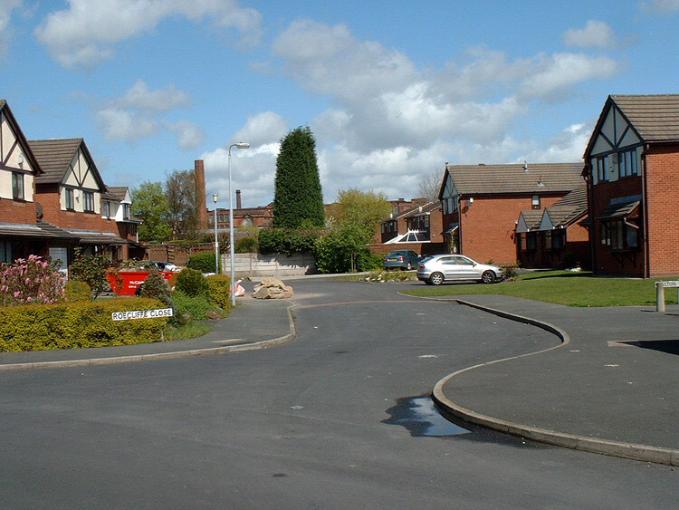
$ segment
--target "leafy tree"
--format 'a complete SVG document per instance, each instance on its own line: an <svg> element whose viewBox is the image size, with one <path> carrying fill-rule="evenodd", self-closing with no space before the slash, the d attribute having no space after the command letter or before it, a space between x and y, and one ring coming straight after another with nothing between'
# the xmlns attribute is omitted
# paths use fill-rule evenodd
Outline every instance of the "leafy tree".
<svg viewBox="0 0 679 510"><path fill-rule="evenodd" d="M140 217L143 221L138 230L140 240L147 241L163 242L169 240L172 234L172 228L169 222L169 204L161 183L157 182L144 182L137 188L132 191L132 212L134 216Z"/></svg>
<svg viewBox="0 0 679 510"><path fill-rule="evenodd" d="M106 273L110 263L101 255L84 255L80 247L74 249L75 258L69 269L70 278L87 283L90 287L93 294L92 299L96 299L100 293L104 291L108 286L108 282L106 278Z"/></svg>
<svg viewBox="0 0 679 510"><path fill-rule="evenodd" d="M347 224L330 232L316 241L314 254L317 268L322 273L337 273L359 271L373 268L374 264L367 245L370 240L371 236L367 234L365 229L360 226L352 224ZM361 261L365 263L365 267L362 267Z"/></svg>
<svg viewBox="0 0 679 510"><path fill-rule="evenodd" d="M299 127L289 133L281 142L281 147L277 160L277 168L275 182L275 195L273 209L273 227L291 228L308 227L324 227L324 213L322 193L316 157L314 136L308 127Z"/></svg>
<svg viewBox="0 0 679 510"><path fill-rule="evenodd" d="M168 176L166 184L166 191L169 214L169 219L173 239L198 239L199 221L197 206L197 189L194 171L187 170L185 171L175 171Z"/></svg>
<svg viewBox="0 0 679 510"><path fill-rule="evenodd" d="M364 230L368 239L368 242L377 225L388 216L391 211L391 205L382 193L367 192L363 192L356 189L348 189L339 192L337 202L331 210L332 222L337 228L343 228L349 225L355 226Z"/></svg>

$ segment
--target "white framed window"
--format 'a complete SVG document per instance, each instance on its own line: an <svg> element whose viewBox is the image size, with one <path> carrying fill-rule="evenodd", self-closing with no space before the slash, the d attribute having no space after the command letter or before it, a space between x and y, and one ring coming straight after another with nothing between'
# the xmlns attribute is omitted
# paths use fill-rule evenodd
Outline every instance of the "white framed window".
<svg viewBox="0 0 679 510"><path fill-rule="evenodd" d="M74 204L74 190L71 188L66 188L65 191L65 205L67 210L73 210L75 209Z"/></svg>
<svg viewBox="0 0 679 510"><path fill-rule="evenodd" d="M12 172L12 184L13 200L24 200L25 196L24 195L24 174L19 172Z"/></svg>
<svg viewBox="0 0 679 510"><path fill-rule="evenodd" d="M533 209L540 209L541 202L540 200L540 196L538 195L533 195L531 201L532 210Z"/></svg>
<svg viewBox="0 0 679 510"><path fill-rule="evenodd" d="M94 212L94 193L89 191L85 191L83 192L84 204L84 211L87 212Z"/></svg>

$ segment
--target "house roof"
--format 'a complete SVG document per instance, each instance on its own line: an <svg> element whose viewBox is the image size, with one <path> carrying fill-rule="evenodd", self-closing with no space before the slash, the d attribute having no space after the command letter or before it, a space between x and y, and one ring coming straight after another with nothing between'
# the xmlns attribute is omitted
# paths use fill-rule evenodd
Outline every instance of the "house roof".
<svg viewBox="0 0 679 510"><path fill-rule="evenodd" d="M599 219L613 219L624 218L632 214L640 205L640 201L633 201L625 203L609 205L603 212Z"/></svg>
<svg viewBox="0 0 679 510"><path fill-rule="evenodd" d="M65 240L78 240L78 236L45 222L40 221L33 224L26 224L0 223L0 236L16 237L43 238Z"/></svg>
<svg viewBox="0 0 679 510"><path fill-rule="evenodd" d="M64 178L68 171L70 164L75 156L78 149L82 150L85 156L89 160L92 170L92 174L103 192L107 190L106 186L103 181L84 141L82 138L74 138L70 139L30 140L29 145L44 172L41 176L37 177L36 181L38 184L59 183L63 182Z"/></svg>
<svg viewBox="0 0 679 510"><path fill-rule="evenodd" d="M679 94L664 94L662 95L610 95L610 99L621 111L630 122L645 142L662 142L679 141Z"/></svg>
<svg viewBox="0 0 679 510"><path fill-rule="evenodd" d="M532 163L527 165L522 164L464 165L447 165L446 170L452 177L456 189L459 194L498 194L521 193L543 193L565 191L569 191L582 184L581 173L583 169L583 163Z"/></svg>
<svg viewBox="0 0 679 510"><path fill-rule="evenodd" d="M553 225L555 226L565 226L571 223L583 215L587 210L587 198L586 187L582 186L573 190L552 206L546 209L546 214L548 214Z"/></svg>
<svg viewBox="0 0 679 510"><path fill-rule="evenodd" d="M533 230L538 228L541 222L542 217L544 211L538 209L534 210L522 210L519 217L523 217L524 223L528 230Z"/></svg>
<svg viewBox="0 0 679 510"><path fill-rule="evenodd" d="M107 187L108 191L106 195L111 198L118 201L123 201L129 189L128 187L112 186Z"/></svg>
<svg viewBox="0 0 679 510"><path fill-rule="evenodd" d="M420 205L419 205L404 212L397 216L397 218L408 218L417 216L423 214L429 213L441 207L440 201L433 201Z"/></svg>

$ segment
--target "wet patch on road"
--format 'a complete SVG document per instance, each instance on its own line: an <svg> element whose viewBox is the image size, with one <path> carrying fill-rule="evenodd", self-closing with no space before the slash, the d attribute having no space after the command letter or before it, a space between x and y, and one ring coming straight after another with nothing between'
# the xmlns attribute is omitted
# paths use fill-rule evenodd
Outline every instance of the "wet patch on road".
<svg viewBox="0 0 679 510"><path fill-rule="evenodd" d="M413 437L447 437L471 433L471 431L455 424L448 420L439 413L431 396L422 396L418 397L407 397L398 399L396 405L386 411L391 417L381 423L404 426Z"/></svg>

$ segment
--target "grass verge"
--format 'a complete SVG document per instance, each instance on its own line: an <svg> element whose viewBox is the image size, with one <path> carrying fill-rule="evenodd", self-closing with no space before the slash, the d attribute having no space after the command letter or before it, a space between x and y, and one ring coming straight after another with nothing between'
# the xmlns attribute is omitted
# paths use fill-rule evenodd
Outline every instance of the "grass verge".
<svg viewBox="0 0 679 510"><path fill-rule="evenodd" d="M426 287L405 291L404 294L426 297L434 297L464 295L504 295L577 307L596 307L638 305L656 305L655 282L659 279L641 279L615 278L595 276L588 272L546 271L526 273L511 281L488 285L465 283L446 284L438 287ZM665 289L665 295L667 304L677 303L677 293L675 289ZM666 280L675 278L661 278Z"/></svg>
<svg viewBox="0 0 679 510"><path fill-rule="evenodd" d="M175 327L168 325L163 332L165 341L170 341L187 339L199 337L205 335L212 329L210 325L204 322L192 321L185 325Z"/></svg>

